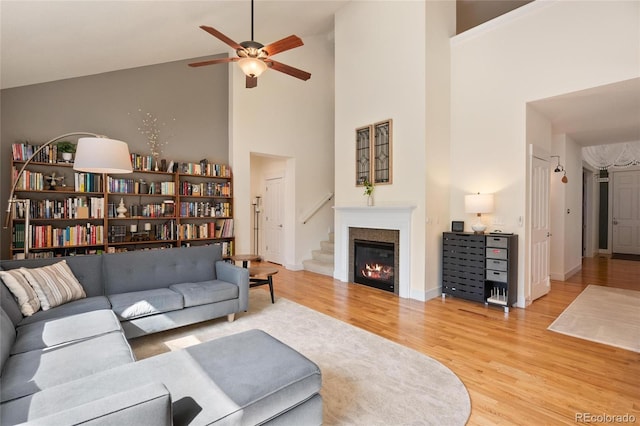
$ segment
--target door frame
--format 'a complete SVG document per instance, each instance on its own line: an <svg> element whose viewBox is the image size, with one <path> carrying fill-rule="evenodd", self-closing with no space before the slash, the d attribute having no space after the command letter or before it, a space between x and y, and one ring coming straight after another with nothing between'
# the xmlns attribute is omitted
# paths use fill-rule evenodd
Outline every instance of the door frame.
<svg viewBox="0 0 640 426"><path fill-rule="evenodd" d="M526 199L527 207L526 221L525 225L526 245L526 249L524 289L524 294L518 297L524 300L521 307L529 306L534 300L532 297L533 271L533 257L534 253L533 242L533 190L533 162L534 158L549 162L551 153L546 149L534 144L529 144L527 151L527 195ZM549 192L548 196L549 216L547 220L550 232L550 208L551 198ZM550 255L550 246L551 242L549 233L547 237L548 243L548 252ZM546 280L550 285L550 270ZM549 259L547 259L547 269L550 265Z"/></svg>

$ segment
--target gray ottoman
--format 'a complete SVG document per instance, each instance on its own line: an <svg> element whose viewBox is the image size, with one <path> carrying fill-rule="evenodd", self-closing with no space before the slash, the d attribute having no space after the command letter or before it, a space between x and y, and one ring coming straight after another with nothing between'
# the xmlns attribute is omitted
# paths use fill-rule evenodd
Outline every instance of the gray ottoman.
<svg viewBox="0 0 640 426"><path fill-rule="evenodd" d="M26 421L66 410L76 410L83 404L87 404L152 383L161 383L170 392L174 425L202 425L209 424L248 425L265 424L322 425L321 372L317 365L296 351L261 330L251 330L222 338L181 350L160 355L92 375L83 379L46 389L31 396L11 401L3 406L2 418L11 422ZM137 415L132 411L132 419Z"/></svg>

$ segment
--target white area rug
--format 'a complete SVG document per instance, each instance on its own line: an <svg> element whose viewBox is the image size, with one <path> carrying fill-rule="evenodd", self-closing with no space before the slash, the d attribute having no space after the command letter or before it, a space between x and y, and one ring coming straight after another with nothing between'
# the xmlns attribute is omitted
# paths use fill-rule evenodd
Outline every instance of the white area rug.
<svg viewBox="0 0 640 426"><path fill-rule="evenodd" d="M131 340L132 345L138 359L170 350L175 350L219 337L254 328L262 329L300 352L319 365L323 376L322 394L324 403L324 425L464 425L470 414L470 400L466 388L456 375L439 362L420 353L280 297L272 306L267 290L255 289L250 292L250 311L239 315L233 323L218 320Z"/></svg>
<svg viewBox="0 0 640 426"><path fill-rule="evenodd" d="M640 292L638 291L593 285L589 285L562 313L548 328L549 330L568 335L633 351L640 352Z"/></svg>

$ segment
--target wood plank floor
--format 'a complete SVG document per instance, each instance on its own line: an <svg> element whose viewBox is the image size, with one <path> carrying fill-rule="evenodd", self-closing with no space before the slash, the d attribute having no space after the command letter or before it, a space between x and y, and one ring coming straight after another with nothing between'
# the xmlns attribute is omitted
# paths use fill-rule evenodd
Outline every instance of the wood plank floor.
<svg viewBox="0 0 640 426"><path fill-rule="evenodd" d="M453 298L437 298L424 302L402 299L383 291L360 285L344 283L322 275L304 271L289 271L281 267L274 277L275 294L374 333L428 355L446 365L460 377L470 393L472 410L468 425L523 424L540 424L544 425L575 424L578 413L635 416L635 423L640 425L640 354L555 333L546 329L588 284L595 284L640 290L640 262L598 257L584 260L582 271L565 282L552 281L551 292L525 309L514 308L506 315L502 309Z"/></svg>

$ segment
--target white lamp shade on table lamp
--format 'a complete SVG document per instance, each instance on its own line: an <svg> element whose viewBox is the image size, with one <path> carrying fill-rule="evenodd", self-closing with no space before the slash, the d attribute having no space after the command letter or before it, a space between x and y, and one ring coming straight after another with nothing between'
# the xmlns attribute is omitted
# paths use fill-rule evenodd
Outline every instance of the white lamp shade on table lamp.
<svg viewBox="0 0 640 426"><path fill-rule="evenodd" d="M78 143L76 149L75 160L73 168L78 171L96 173L132 173L132 166L128 146L125 142L103 137L84 137L78 139Z"/></svg>
<svg viewBox="0 0 640 426"><path fill-rule="evenodd" d="M477 222L471 226L476 233L483 233L486 229L486 225L483 224L480 218L482 213L491 213L494 209L494 194L478 194L465 195L465 209L466 213L477 214L478 218Z"/></svg>

